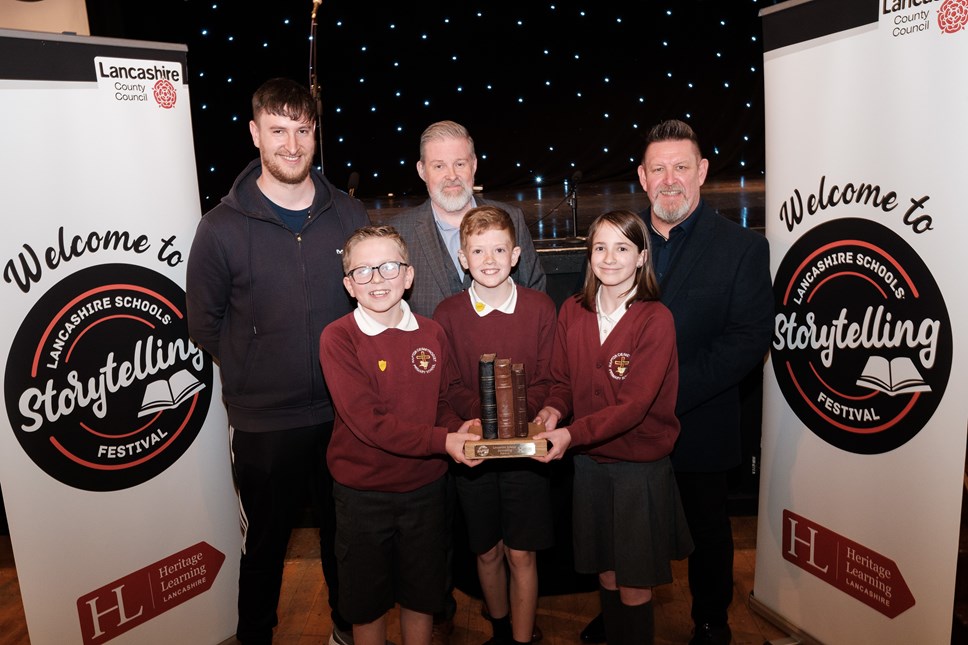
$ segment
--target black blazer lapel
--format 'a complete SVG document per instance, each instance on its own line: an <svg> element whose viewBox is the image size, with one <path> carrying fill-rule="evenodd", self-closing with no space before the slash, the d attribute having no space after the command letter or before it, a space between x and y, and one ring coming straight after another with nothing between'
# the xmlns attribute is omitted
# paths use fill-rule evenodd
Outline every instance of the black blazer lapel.
<svg viewBox="0 0 968 645"><path fill-rule="evenodd" d="M666 279L661 286L661 301L666 304L672 302L680 292L683 287L690 282L689 277L694 270L716 270L716 267L700 267L700 261L709 245L715 241L715 232L718 222L713 211L701 203L701 207L692 217L698 217L694 227Z"/></svg>

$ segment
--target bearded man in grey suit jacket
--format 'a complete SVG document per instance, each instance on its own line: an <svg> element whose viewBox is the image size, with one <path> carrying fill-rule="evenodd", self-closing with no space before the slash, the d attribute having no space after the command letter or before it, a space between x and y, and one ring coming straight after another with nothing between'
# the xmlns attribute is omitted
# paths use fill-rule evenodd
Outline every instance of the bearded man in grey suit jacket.
<svg viewBox="0 0 968 645"><path fill-rule="evenodd" d="M508 212L515 226L517 244L521 249L518 265L511 275L518 284L541 291L545 291L546 279L521 210L511 205L475 197L473 191L477 162L473 141L466 129L454 121L441 121L431 125L423 132L420 142L420 159L416 164L418 174L427 185L429 199L420 206L406 210L395 216L391 222L407 243L415 275L408 301L413 312L430 317L441 300L467 289L470 285L470 277L462 268L457 258L460 224L465 214L476 206L489 205L498 207Z"/></svg>
<svg viewBox="0 0 968 645"><path fill-rule="evenodd" d="M509 214L515 227L516 243L521 249L518 262L511 275L518 284L545 292L546 279L521 209L510 205L475 197L473 191L477 162L473 141L465 127L453 121L439 121L427 127L420 138L420 159L416 165L418 174L427 185L429 199L421 205L398 213L390 223L397 229L408 245L410 263L414 270L414 279L408 299L412 311L430 317L443 299L467 289L471 283L471 276L463 270L457 257L459 245L459 228L465 214L476 206L490 205L503 209ZM453 617L456 611L456 602L453 596L452 548L448 556L449 571L444 613L434 616L432 645L447 645L453 630ZM448 488L448 524L452 523L456 504L456 492L451 478ZM507 608L487 608L496 613L507 613ZM499 614L491 619L503 618Z"/></svg>

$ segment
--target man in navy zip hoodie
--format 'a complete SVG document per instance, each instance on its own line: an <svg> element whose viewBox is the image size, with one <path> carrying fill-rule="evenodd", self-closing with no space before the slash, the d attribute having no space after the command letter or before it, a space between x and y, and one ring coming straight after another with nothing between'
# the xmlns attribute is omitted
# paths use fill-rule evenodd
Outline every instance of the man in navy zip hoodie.
<svg viewBox="0 0 968 645"><path fill-rule="evenodd" d="M229 194L199 222L187 266L187 309L190 334L220 365L223 399L228 415L234 475L240 500L243 541L240 567L237 638L244 643L272 643L284 561L297 502L311 496L319 510L321 557L335 627L348 628L335 609L338 590L333 543L335 526L330 477L324 457L335 417L317 357L321 329L352 310L342 283L342 245L350 234L370 221L363 204L335 188L312 164L315 148L315 102L307 89L289 79L272 79L255 91L250 134L261 155L238 176Z"/></svg>

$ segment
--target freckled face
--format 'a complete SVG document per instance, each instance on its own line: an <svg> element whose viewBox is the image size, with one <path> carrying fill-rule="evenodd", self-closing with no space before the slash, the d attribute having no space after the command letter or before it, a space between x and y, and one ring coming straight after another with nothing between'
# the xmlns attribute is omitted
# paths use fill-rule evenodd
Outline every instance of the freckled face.
<svg viewBox="0 0 968 645"><path fill-rule="evenodd" d="M481 233L467 236L466 244L459 252L459 259L477 283L488 288L494 288L504 283L518 260L521 249L516 246L508 230L490 229Z"/></svg>

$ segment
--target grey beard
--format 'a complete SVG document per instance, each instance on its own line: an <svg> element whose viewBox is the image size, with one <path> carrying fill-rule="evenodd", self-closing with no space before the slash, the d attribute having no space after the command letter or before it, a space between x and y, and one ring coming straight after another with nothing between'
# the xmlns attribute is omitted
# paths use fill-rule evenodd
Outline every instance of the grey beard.
<svg viewBox="0 0 968 645"><path fill-rule="evenodd" d="M657 203L652 205L652 212L662 221L668 224L674 225L680 222L689 215L689 204L684 202L679 208L670 211L658 205Z"/></svg>
<svg viewBox="0 0 968 645"><path fill-rule="evenodd" d="M462 185L462 191L459 195L450 196L446 195L442 190L436 192L433 196L435 202L447 212L456 212L462 210L470 201L474 193L466 187Z"/></svg>

